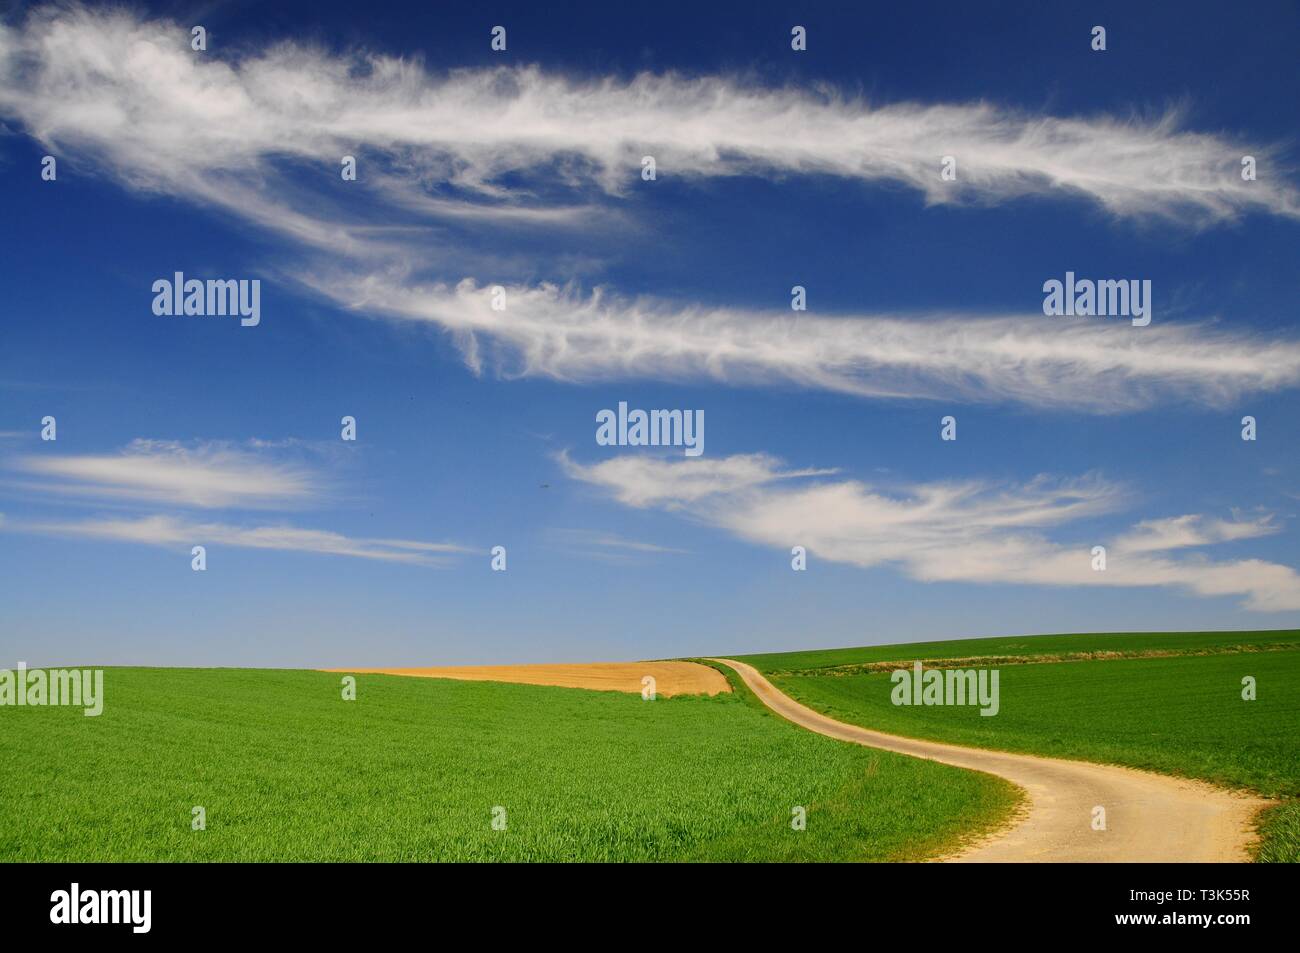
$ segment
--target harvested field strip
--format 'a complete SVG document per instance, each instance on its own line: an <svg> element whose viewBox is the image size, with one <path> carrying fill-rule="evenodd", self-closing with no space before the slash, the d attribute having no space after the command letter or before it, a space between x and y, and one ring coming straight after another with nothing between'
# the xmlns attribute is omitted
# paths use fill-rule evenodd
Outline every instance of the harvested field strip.
<svg viewBox="0 0 1300 953"><path fill-rule="evenodd" d="M711 696L732 691L726 678L711 667L688 661L662 661L656 662L509 665L330 669L338 673L380 674L476 681L485 681L626 692L639 695L651 687L657 696L668 697L699 694ZM654 680L650 683L644 681L647 677Z"/></svg>

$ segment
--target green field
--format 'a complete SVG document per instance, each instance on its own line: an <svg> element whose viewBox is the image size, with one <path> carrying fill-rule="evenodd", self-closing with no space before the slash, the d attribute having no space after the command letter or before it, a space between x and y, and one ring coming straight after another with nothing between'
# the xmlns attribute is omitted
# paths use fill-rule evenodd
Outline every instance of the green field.
<svg viewBox="0 0 1300 953"><path fill-rule="evenodd" d="M1300 860L1300 716L1300 649L1300 631L1276 632L1042 636L872 647L744 657L792 697L839 720L904 735L983 747L1118 764L1202 779L1290 801L1265 815L1260 860ZM969 659L982 656L989 661L966 663L965 667L996 667L1000 674L1000 713L983 717L974 706L894 706L889 673L879 664L891 659L906 668L912 660ZM1253 702L1241 699L1242 677L1256 678L1259 696ZM1091 653L1097 658L1087 661L1048 661ZM1127 653L1146 653L1146 657L1114 658Z"/></svg>
<svg viewBox="0 0 1300 953"><path fill-rule="evenodd" d="M738 656L766 673L791 673L809 669L824 672L827 668L860 666L883 662L982 657L1022 660L1054 656L1148 655L1158 653L1192 654L1300 649L1300 630L1267 630L1261 631L1174 633L1096 633L982 638Z"/></svg>
<svg viewBox="0 0 1300 953"><path fill-rule="evenodd" d="M0 860L403 860L888 860L926 857L1005 819L1020 795L1000 779L826 739L794 727L762 709L748 694L645 700L620 693L375 675L358 677L358 700L342 701L339 675L303 671L110 668L104 674L105 713L95 719L69 708L0 708ZM807 807L807 830L791 830L791 808ZM207 830L191 830L192 807L206 808ZM505 807L507 830L492 830L493 807Z"/></svg>

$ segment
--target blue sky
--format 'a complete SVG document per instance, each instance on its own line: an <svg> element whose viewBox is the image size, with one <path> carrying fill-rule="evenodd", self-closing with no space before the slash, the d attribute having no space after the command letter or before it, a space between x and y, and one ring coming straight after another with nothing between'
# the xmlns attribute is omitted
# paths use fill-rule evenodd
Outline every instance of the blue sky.
<svg viewBox="0 0 1300 953"><path fill-rule="evenodd" d="M1291 627L1300 623L1297 530L1300 195L1296 8L1279 2L1224 21L1212 6L1016 5L926 13L759 4L724 12L661 3L646 9L396 6L359 19L354 8L291 4L17 10L0 31L3 333L0 372L0 657L27 662L325 666L647 658L1032 632ZM173 274L262 280L261 323L153 314L151 284ZM595 413L618 405L705 411L705 454L595 444ZM1153 321L1044 317L1042 284L1065 275L1152 281ZM940 155L956 156L957 183L939 181ZM208 546L208 571L190 571L191 545ZM808 27L808 51L790 51L791 25ZM488 549L507 546L508 571L491 572ZM1236 174L1243 154L1259 158L1256 182ZM506 312L487 308L489 287L507 288ZM341 155L358 157L357 182L340 179ZM809 311L789 310L794 284L807 287ZM356 443L338 439L343 414L358 420ZM507 52L488 49L493 25L507 27ZM208 28L207 51L188 48L193 24ZM1091 546L1108 546L1108 569L1091 570ZM1107 51L1089 49L1092 25L1107 27ZM790 569L793 545L808 547L808 571ZM958 418L958 440L938 439L945 414ZM640 179L641 155L657 157L657 180ZM1239 439L1244 414L1258 419L1259 439ZM58 440L39 439L44 415L57 417ZM58 158L57 181L40 180L44 155Z"/></svg>

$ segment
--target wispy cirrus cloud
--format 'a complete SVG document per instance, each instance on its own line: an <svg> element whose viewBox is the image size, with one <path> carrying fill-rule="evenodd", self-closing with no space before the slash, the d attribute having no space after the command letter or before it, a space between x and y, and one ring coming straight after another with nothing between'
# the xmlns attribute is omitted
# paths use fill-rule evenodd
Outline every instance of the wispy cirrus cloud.
<svg viewBox="0 0 1300 953"><path fill-rule="evenodd" d="M576 479L599 485L610 491L619 501L633 507L659 506L671 509L740 492L783 480L835 474L836 470L784 470L776 459L766 454L735 455L719 458L700 458L695 461L698 465L688 468L674 467L668 459L634 455L619 455L591 467L577 463L564 451L556 457L566 474Z"/></svg>
<svg viewBox="0 0 1300 953"><path fill-rule="evenodd" d="M653 557L686 554L687 550L631 539L614 533L587 529L567 528L556 528L548 531L546 535L553 544L564 551L600 561L622 565L639 563Z"/></svg>
<svg viewBox="0 0 1300 953"><path fill-rule="evenodd" d="M286 44L232 52L191 53L186 26L121 10L63 6L38 9L0 29L0 112L56 152L89 158L91 167L143 192L160 192L219 211L287 239L302 259L285 270L310 289L357 313L432 324L454 335L472 368L577 381L632 376L755 384L781 383L874 397L965 399L1106 412L1187 399L1220 407L1240 395L1300 384L1300 340L1269 341L1206 322L1133 329L1030 315L854 314L822 317L690 304L551 284L507 283L508 311L491 311L487 290L497 273L534 272L547 255L534 249L511 266L508 251L466 252L443 229L595 229L638 183L641 156L653 153L662 175L687 177L827 175L864 183L902 183L932 202L994 203L1029 197L1075 197L1115 214L1202 225L1253 212L1300 218L1300 194L1274 146L1186 129L1176 111L1151 119L1038 115L982 103L876 103L823 88L773 87L739 76L573 77L531 67L434 71L414 59ZM358 154L365 171L354 184L367 201L343 202L333 179L343 154ZM1245 183L1239 173L1241 154L1253 154L1269 173ZM958 158L958 183L940 181L937 160L944 154Z"/></svg>
<svg viewBox="0 0 1300 953"><path fill-rule="evenodd" d="M1249 519L1208 519L1199 515L1184 515L1164 519L1143 521L1135 525L1130 532L1121 537L1116 544L1121 551L1128 553L1161 552L1272 535L1280 530L1270 515Z"/></svg>
<svg viewBox="0 0 1300 953"><path fill-rule="evenodd" d="M299 441L177 441L137 439L115 453L71 455L31 454L6 461L5 467L25 477L10 484L30 500L66 502L74 498L99 507L108 505L137 511L136 515L95 517L80 519L22 517L0 521L0 531L176 547L187 551L195 545L324 554L437 567L447 565L454 556L474 551L457 543L378 537L355 537L329 530L298 526L282 521L256 524L201 519L158 510L304 510L333 502L331 479L309 460L316 449Z"/></svg>
<svg viewBox="0 0 1300 953"><path fill-rule="evenodd" d="M386 156L408 185L446 184L479 196L506 197L503 175L542 168L574 188L591 185L613 195L631 186L644 154L654 154L665 174L693 176L816 174L908 184L932 202L989 201L1057 192L1089 199L1116 214L1223 219L1251 209L1300 218L1300 191L1282 175L1242 182L1239 161L1248 152L1267 165L1276 151L1270 146L1184 129L1176 111L1152 119L1042 116L985 103L876 103L829 88L768 87L748 77L641 74L630 78L561 76L533 67L429 71L417 60L366 52L337 53L287 42L229 55L214 50L195 57L188 47L188 28L171 20L143 18L123 10L60 5L38 9L0 33L0 107L44 142L96 151L136 187L168 189L178 173L251 172L285 156L332 162L363 145L368 156ZM943 154L959 157L959 186L940 181L937 163ZM391 174L385 187L401 186Z"/></svg>
<svg viewBox="0 0 1300 953"><path fill-rule="evenodd" d="M437 567L448 565L448 557L473 551L456 544L385 538L360 538L329 531L282 524L250 526L187 519L168 515L151 515L141 517L48 521L27 521L10 524L7 529L21 532L183 548L199 545L323 554Z"/></svg>
<svg viewBox="0 0 1300 953"><path fill-rule="evenodd" d="M1268 517L1227 522L1194 515L1143 522L1115 538L1062 542L1048 534L1074 522L1116 512L1129 503L1125 489L1095 476L1071 480L1038 479L1017 485L965 482L924 483L887 492L857 480L817 476L825 471L791 470L768 456L752 455L702 461L626 456L588 465L561 458L570 477L601 488L626 505L678 511L748 541L787 550L800 544L814 557L861 567L891 566L920 581L1077 586L1174 586L1202 596L1239 596L1248 610L1282 611L1300 609L1300 575L1291 567L1255 559L1213 560L1197 552L1173 559L1171 551L1266 535L1276 530ZM1108 565L1104 571L1093 570L1091 548L1098 543L1107 547Z"/></svg>
<svg viewBox="0 0 1300 953"><path fill-rule="evenodd" d="M625 298L600 289L590 293L553 285L504 287L507 309L492 310L490 289L468 280L455 285L409 283L375 274L363 280L308 277L304 281L351 309L435 324L453 332L470 366L480 370L489 362L509 373L574 381L635 377L702 379L739 384L785 383L870 397L1018 402L1038 407L1113 413L1177 399L1219 406L1244 393L1276 390L1300 385L1300 340L1270 339L1207 325L1168 324L1136 329L1107 322L1007 315L852 315L825 317L734 308L689 306L650 297Z"/></svg>
<svg viewBox="0 0 1300 953"><path fill-rule="evenodd" d="M304 462L272 459L252 448L225 442L204 441L187 444L175 441L137 439L116 453L72 455L32 454L19 457L10 464L12 469L41 479L25 485L28 489L48 493L114 500L128 500L202 508L273 508L298 507L318 501L325 489L325 481Z"/></svg>

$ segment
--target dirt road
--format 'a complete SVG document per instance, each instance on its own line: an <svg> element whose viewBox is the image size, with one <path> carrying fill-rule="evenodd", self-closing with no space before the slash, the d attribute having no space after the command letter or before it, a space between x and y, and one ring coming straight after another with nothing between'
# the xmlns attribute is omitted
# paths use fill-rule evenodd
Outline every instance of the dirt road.
<svg viewBox="0 0 1300 953"><path fill-rule="evenodd" d="M804 728L839 739L980 771L1005 778L1028 792L1028 811L1010 827L947 859L959 861L1005 862L1028 861L1081 862L1208 862L1249 860L1253 814L1271 802L1226 791L1208 784L1119 767L971 748L892 735L842 723L809 709L785 695L749 664L725 659L714 659L734 669L750 689L772 710ZM1105 830L1093 830L1094 808L1105 808Z"/></svg>

